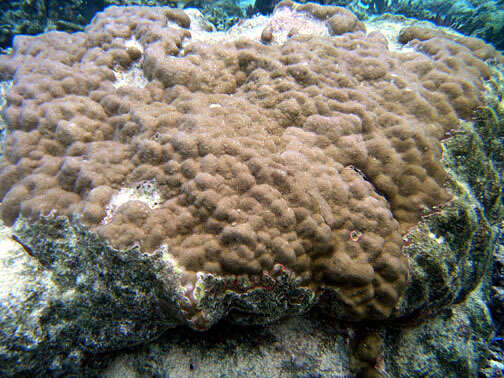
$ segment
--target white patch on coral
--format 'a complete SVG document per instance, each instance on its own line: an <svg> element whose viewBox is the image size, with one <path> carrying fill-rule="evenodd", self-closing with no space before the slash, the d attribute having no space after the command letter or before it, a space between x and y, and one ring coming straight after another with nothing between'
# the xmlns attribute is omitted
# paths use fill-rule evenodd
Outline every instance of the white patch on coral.
<svg viewBox="0 0 504 378"><path fill-rule="evenodd" d="M144 50L142 45L134 38L131 38L125 42L125 48L132 47L136 48L141 51L142 55L144 51Z"/></svg>
<svg viewBox="0 0 504 378"><path fill-rule="evenodd" d="M0 131L6 128L6 124L1 114L1 112L6 104L6 97L8 92L12 86L13 82L14 81L11 80L7 81L0 81Z"/></svg>
<svg viewBox="0 0 504 378"><path fill-rule="evenodd" d="M504 113L504 64L491 64L491 80L486 81L484 84L485 91L484 93L485 103L493 108L498 115Z"/></svg>
<svg viewBox="0 0 504 378"><path fill-rule="evenodd" d="M440 27L429 21L421 21L413 19L409 19L401 16L396 16L386 15L384 16L378 16L362 22L364 22L368 34L372 32L379 32L386 38L389 43L389 50L399 52L419 52L411 46L401 44L398 40L400 32L403 28L411 26L418 26L437 30L441 30L447 33L458 36L462 36L464 35L447 27Z"/></svg>
<svg viewBox="0 0 504 378"><path fill-rule="evenodd" d="M12 87L13 81L11 80L7 81L0 81L0 110L2 110L2 109L6 103L6 97L9 90Z"/></svg>
<svg viewBox="0 0 504 378"><path fill-rule="evenodd" d="M272 30L273 36L272 44L282 44L286 42L291 31L295 31L295 35L315 35L319 37L329 37L329 31L326 22L318 19L309 13L297 11L286 6L283 6L275 11L269 23ZM260 33L258 38L260 39Z"/></svg>
<svg viewBox="0 0 504 378"><path fill-rule="evenodd" d="M113 83L114 87L119 88L128 86L132 87L143 88L148 84L148 81L144 75L142 65L143 67L143 62L144 50L142 45L134 38L126 41L125 48L132 47L136 48L141 51L142 56L138 61L134 62L129 69L125 71L118 68L114 70L114 71L117 80Z"/></svg>
<svg viewBox="0 0 504 378"><path fill-rule="evenodd" d="M404 21L388 20L380 20L364 21L365 26L368 34L372 32L379 32L386 38L388 42L388 46L390 51L398 51L402 52L411 51L416 51L410 47L406 47L398 41L399 34L402 29L407 26Z"/></svg>
<svg viewBox="0 0 504 378"><path fill-rule="evenodd" d="M129 86L140 88L144 88L148 84L148 80L144 77L143 71L141 67L138 63L135 63L133 67L126 71L115 71L116 77L117 78L113 85L118 88Z"/></svg>
<svg viewBox="0 0 504 378"><path fill-rule="evenodd" d="M3 151L3 143L5 138L5 134L4 130L6 129L6 124L4 118L3 120L2 112L3 108L6 104L6 97L9 90L12 86L13 82L12 80L8 81L0 81L0 157Z"/></svg>
<svg viewBox="0 0 504 378"><path fill-rule="evenodd" d="M217 30L214 25L206 20L200 10L196 8L185 8L184 13L190 18L191 24L190 22L190 27L191 33L196 32L212 32Z"/></svg>
<svg viewBox="0 0 504 378"><path fill-rule="evenodd" d="M100 224L106 224L110 222L120 206L130 201L139 201L145 203L150 209L154 209L160 206L162 198L156 182L155 180L141 182L134 188L122 188L117 194L113 195L109 203L105 209L106 215Z"/></svg>
<svg viewBox="0 0 504 378"><path fill-rule="evenodd" d="M295 28L297 35L306 35L329 36L329 32L325 22L313 17L310 13L297 11L285 6L278 9L270 16L257 15L251 18L242 20L232 27L227 31L212 31L211 27L207 26L200 11L193 9L184 9L184 12L188 15L191 20L191 39L184 39L183 46L193 42L199 41L211 44L220 43L218 42L236 40L242 38L246 38L260 42L262 32L267 26L271 27L273 34L273 39L272 44L282 44L287 41L289 32Z"/></svg>

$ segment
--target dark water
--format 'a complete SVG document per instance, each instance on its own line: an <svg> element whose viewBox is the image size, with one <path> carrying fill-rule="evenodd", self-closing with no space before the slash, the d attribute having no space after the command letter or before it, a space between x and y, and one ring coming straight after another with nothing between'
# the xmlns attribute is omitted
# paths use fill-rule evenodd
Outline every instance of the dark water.
<svg viewBox="0 0 504 378"><path fill-rule="evenodd" d="M88 1L56 0L10 1L0 2L0 48L6 48L11 45L13 37L18 34L36 34L50 30L78 31L83 29L96 13L111 5L165 5L184 8L195 7L200 9L218 30L225 30L242 19L257 14L270 14L279 0L232 0L202 1L130 0L106 0ZM344 6L356 13L361 19L387 13L402 15L423 20L429 20L439 25L452 27L464 34L479 37L492 44L499 49L504 49L504 1L436 0L421 1L417 0L318 0L322 4Z"/></svg>

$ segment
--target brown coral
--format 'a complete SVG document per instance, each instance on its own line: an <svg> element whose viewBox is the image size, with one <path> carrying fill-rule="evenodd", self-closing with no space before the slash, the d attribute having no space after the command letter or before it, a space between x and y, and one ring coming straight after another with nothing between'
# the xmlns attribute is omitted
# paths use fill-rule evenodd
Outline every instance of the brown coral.
<svg viewBox="0 0 504 378"><path fill-rule="evenodd" d="M482 80L488 77L488 68L482 59L490 58L488 48L465 40L425 35L414 42L424 53L389 53L384 37L376 33L365 34L363 25L349 12L336 7L325 8L311 4L300 8L325 22L332 37L294 36L282 45L266 46L246 38L214 44L189 43L188 19L183 13L163 8L111 7L97 17L84 33L69 34L53 32L41 36L17 38L12 56L0 58L0 76L15 79L4 115L10 129L4 159L0 164L0 191L2 219L11 225L19 215L36 220L40 215L80 215L81 220L119 249L138 243L147 252L165 245L186 272L184 282L190 288L198 271L221 275L270 273L277 263L296 273L303 283L317 291L328 287L345 306L343 316L378 318L389 316L405 287L407 275L406 258L401 254L402 234L436 206L451 199L444 186L447 177L441 165L440 139L479 105ZM111 199L122 190L146 182L153 183L161 198L155 205L131 199L110 213ZM117 77L140 63L148 84L117 86Z"/></svg>

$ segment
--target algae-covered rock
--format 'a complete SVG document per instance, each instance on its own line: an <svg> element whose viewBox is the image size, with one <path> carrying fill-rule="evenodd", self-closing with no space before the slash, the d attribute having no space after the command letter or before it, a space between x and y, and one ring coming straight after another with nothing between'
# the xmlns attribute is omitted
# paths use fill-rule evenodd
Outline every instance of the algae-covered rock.
<svg viewBox="0 0 504 378"><path fill-rule="evenodd" d="M173 303L177 296L175 289L166 285L160 277L169 275L170 266L164 262L162 252L156 259L147 259L136 249L119 252L106 247L93 235L64 219L59 219L32 225L20 221L13 231L2 228L2 269L3 285L0 303L0 318L1 372L8 375L25 373L30 374L37 371L76 372L87 353L100 353L141 343L159 336L166 329L182 323L175 313Z"/></svg>
<svg viewBox="0 0 504 378"><path fill-rule="evenodd" d="M2 111L6 103L5 97L9 88L13 85L11 81L0 81L0 112ZM3 146L6 126L3 117L0 116L0 159L3 153Z"/></svg>
<svg viewBox="0 0 504 378"><path fill-rule="evenodd" d="M243 327L224 322L205 333L197 333L183 329L176 329L168 331L156 342L129 351L117 356L112 356L103 373L105 377L138 376L247 376L255 374L263 376L332 376L351 377L349 336L341 332L341 326L313 317L294 317L266 327Z"/></svg>
<svg viewBox="0 0 504 378"><path fill-rule="evenodd" d="M474 291L465 302L442 312L439 316L423 324L383 325L376 327L330 321L318 312L313 311L302 317L289 318L265 327L241 327L223 322L204 334L177 329L166 332L161 338L150 344L120 354L110 355L103 374L107 377L168 375L173 376L231 376L256 374L266 376L325 376L354 377L358 374L379 377L406 377L427 375L438 376L477 376L480 369L485 366L487 344L492 335L492 321L485 301L485 287Z"/></svg>
<svg viewBox="0 0 504 378"><path fill-rule="evenodd" d="M427 315L438 310L447 304L461 301L475 288L491 265L493 252L496 246L496 235L499 227L498 220L502 218L502 203L500 181L500 175L495 169L485 144L480 135L471 124L465 124L455 135L444 141L444 157L446 167L453 176L454 190L457 194L450 204L439 209L438 213L426 217L424 222L405 236L407 241L403 251L409 255L410 271L409 285L400 305L402 311L415 309L416 315Z"/></svg>
<svg viewBox="0 0 504 378"><path fill-rule="evenodd" d="M234 0L220 0L218 1L207 2L203 1L201 5L201 11L204 15L204 19L213 24L217 30L227 30L245 16L245 13L239 5L238 1Z"/></svg>
<svg viewBox="0 0 504 378"><path fill-rule="evenodd" d="M386 334L384 359L387 373L391 376L396 377L427 376L456 376L463 377L478 376L479 371L486 366L488 344L493 334L493 325L490 312L486 303L485 284L473 293L464 302L443 311L436 317L418 326L404 325L400 328L388 328Z"/></svg>

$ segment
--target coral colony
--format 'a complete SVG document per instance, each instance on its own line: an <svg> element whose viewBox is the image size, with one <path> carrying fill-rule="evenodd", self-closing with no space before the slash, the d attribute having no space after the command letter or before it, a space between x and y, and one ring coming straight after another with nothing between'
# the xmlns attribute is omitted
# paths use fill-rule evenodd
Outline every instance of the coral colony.
<svg viewBox="0 0 504 378"><path fill-rule="evenodd" d="M486 60L503 58L491 47L478 40L416 27L405 29L399 38L402 43L412 42L422 53L391 53L383 36L376 32L365 35L365 27L347 9L309 4L297 7L287 0L279 5L278 17L295 9L326 25L328 36L298 35L291 29L289 40L280 46L240 39L211 44L183 45L189 34L190 19L181 11L164 8L108 8L81 34L50 33L16 40L13 55L0 58L0 73L16 82L8 93L5 115L11 131L0 168L1 217L10 226L20 215L35 222L42 216L79 215L79 219L118 250L137 244L150 253L165 245L183 272L181 284L193 291L199 272L220 276L271 273L278 264L295 275L301 285L309 286L315 293L329 288L344 305L340 317L388 318L405 287L407 272L406 258L401 251L403 233L420 221L421 216L450 200L451 194L444 186L448 177L442 166L440 141L482 103L483 80L490 76ZM103 223L108 205L117 193L145 179L156 181L161 202L154 208L141 199L124 201L115 211L113 218ZM148 85L115 88L116 71L125 71L141 58ZM272 41L280 26L272 22Z"/></svg>

